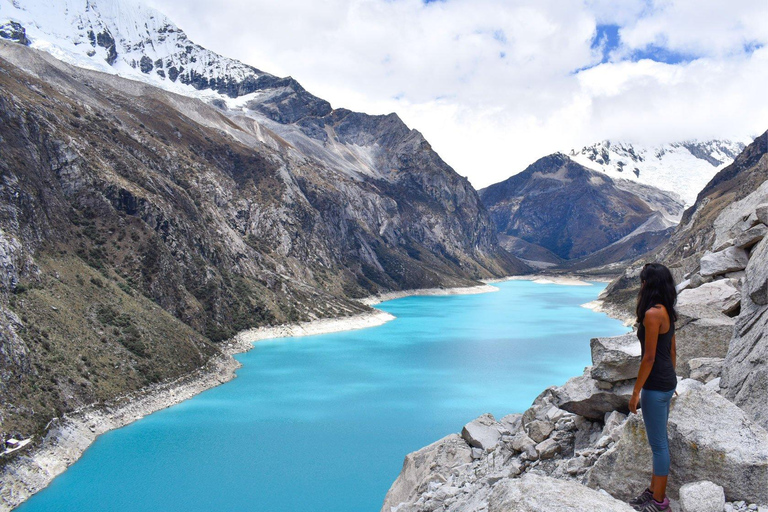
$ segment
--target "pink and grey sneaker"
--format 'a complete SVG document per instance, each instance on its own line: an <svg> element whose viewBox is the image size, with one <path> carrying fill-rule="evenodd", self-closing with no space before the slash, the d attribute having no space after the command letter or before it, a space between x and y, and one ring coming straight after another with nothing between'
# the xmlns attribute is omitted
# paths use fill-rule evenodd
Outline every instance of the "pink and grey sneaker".
<svg viewBox="0 0 768 512"><path fill-rule="evenodd" d="M671 511L669 499L665 496L662 502L658 502L652 498L648 501L639 509L643 512L658 512Z"/></svg>
<svg viewBox="0 0 768 512"><path fill-rule="evenodd" d="M636 497L631 499L628 503L636 510L641 510L643 505L647 502L653 498L653 494L650 488L646 488L640 495Z"/></svg>

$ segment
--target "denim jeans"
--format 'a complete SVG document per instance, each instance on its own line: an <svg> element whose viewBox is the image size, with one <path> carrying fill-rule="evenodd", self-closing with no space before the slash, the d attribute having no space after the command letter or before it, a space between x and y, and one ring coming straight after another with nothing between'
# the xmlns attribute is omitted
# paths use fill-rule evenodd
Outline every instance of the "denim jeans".
<svg viewBox="0 0 768 512"><path fill-rule="evenodd" d="M669 391L660 391L641 389L640 402L648 441L652 450L653 457L653 474L657 476L667 476L670 468L670 459L667 432L667 424L671 399L674 393L674 389Z"/></svg>

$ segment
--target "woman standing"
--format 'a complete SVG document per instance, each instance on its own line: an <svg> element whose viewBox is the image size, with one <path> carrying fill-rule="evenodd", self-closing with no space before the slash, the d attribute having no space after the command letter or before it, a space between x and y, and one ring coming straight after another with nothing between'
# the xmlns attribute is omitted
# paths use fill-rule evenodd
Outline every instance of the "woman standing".
<svg viewBox="0 0 768 512"><path fill-rule="evenodd" d="M653 454L653 472L650 486L640 495L629 502L636 510L647 512L670 511L669 500L665 494L670 464L670 459L667 434L667 425L670 403L677 384L675 369L676 361L675 328L677 317L674 307L677 295L673 278L668 268L658 263L650 263L645 265L640 274L641 285L636 308L637 321L639 325L637 333L641 343L642 359L629 408L632 413L637 413L638 401L641 407L648 440Z"/></svg>

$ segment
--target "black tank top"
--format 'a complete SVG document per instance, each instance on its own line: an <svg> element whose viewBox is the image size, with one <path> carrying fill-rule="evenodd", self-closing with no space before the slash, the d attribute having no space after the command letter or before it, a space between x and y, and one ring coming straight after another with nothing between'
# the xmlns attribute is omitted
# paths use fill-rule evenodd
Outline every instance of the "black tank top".
<svg viewBox="0 0 768 512"><path fill-rule="evenodd" d="M671 360L671 341L675 331L675 324L670 320L670 327L667 332L659 334L657 343L655 360L651 371L646 381L642 389L664 391L669 391L675 389L677 384L676 372ZM641 344L641 356L645 355L645 327L640 323L637 334Z"/></svg>

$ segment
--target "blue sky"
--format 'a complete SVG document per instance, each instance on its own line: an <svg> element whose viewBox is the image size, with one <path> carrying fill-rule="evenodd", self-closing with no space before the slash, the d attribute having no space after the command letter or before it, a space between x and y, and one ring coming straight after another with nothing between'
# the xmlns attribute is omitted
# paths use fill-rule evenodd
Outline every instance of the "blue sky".
<svg viewBox="0 0 768 512"><path fill-rule="evenodd" d="M517 172L542 155L586 145L605 139L651 144L698 138L742 138L768 130L768 102L764 101L764 84L768 82L768 0L725 2L718 0L436 0L218 0L146 0L184 29L192 41L280 76L293 76L311 92L330 101L332 105L375 114L398 113L410 127L417 128L460 174L468 176L475 186L484 186Z"/></svg>

